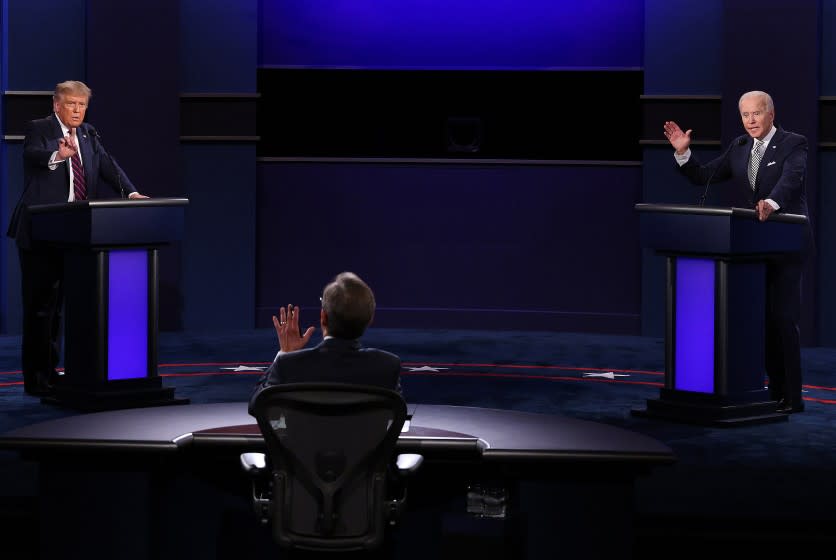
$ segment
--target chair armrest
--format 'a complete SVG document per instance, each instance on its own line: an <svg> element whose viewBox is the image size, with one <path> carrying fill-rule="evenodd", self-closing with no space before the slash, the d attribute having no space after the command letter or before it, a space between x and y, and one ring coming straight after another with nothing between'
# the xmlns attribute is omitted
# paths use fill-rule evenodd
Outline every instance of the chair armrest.
<svg viewBox="0 0 836 560"><path fill-rule="evenodd" d="M240 454L240 463L243 470L247 473L255 476L262 475L266 470L266 457L264 453L250 452Z"/></svg>
<svg viewBox="0 0 836 560"><path fill-rule="evenodd" d="M410 475L415 473L422 464L424 459L423 455L417 454L399 454L396 460L396 464L399 474L404 475Z"/></svg>
<svg viewBox="0 0 836 560"><path fill-rule="evenodd" d="M264 453L252 452L248 452L240 454L240 464L242 468L252 479L252 502L255 513L258 519L263 525L267 525L270 519L272 504L272 491L270 479L270 472L267 467L266 456Z"/></svg>

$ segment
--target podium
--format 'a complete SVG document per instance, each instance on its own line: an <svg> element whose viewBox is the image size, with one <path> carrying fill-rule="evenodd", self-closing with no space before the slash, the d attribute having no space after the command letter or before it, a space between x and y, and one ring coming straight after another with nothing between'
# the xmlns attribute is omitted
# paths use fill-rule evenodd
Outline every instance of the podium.
<svg viewBox="0 0 836 560"><path fill-rule="evenodd" d="M185 207L189 200L178 198L94 200L29 207L32 241L61 248L64 254L65 315L64 324L64 373L50 396L42 398L42 402L88 411L188 403L188 399L175 398L173 388L163 387L157 372L158 351L158 251L160 247L182 238Z"/></svg>
<svg viewBox="0 0 836 560"><path fill-rule="evenodd" d="M803 251L807 217L793 214L772 214L766 222L760 222L754 210L739 208L711 208L682 205L638 204L634 207L640 214L640 235L642 246L666 257L667 272L665 338L665 379L659 398L647 400L646 409L633 409L632 414L706 425L722 426L787 421L788 415L775 412L778 404L770 398L766 387L765 346L766 271L768 260Z"/></svg>

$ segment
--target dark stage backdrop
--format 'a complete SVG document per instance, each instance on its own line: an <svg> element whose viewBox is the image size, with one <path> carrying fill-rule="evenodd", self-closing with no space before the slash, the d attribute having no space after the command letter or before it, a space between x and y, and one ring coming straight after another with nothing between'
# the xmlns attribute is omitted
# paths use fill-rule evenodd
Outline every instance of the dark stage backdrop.
<svg viewBox="0 0 836 560"><path fill-rule="evenodd" d="M315 4L294 0L262 3L258 81L259 109L256 325L268 326L279 305L295 302L308 310L308 320L316 322L321 287L341 270L353 270L369 281L379 297L376 325L530 329L638 333L640 328L640 253L633 205L640 201L641 177L639 137L644 2L552 2L408 0L396 3L327 1Z"/></svg>
<svg viewBox="0 0 836 560"><path fill-rule="evenodd" d="M460 164L349 162L301 162L272 161L259 164L257 252L258 271L257 306L258 326L267 326L279 306L291 303L303 306L303 323L317 324L321 288L340 270L352 270L366 279L377 293L377 326L421 326L443 328L508 328L636 333L639 329L640 257L637 239L637 219L632 209L641 192L641 169L638 165L608 166L576 165Z"/></svg>
<svg viewBox="0 0 836 560"><path fill-rule="evenodd" d="M636 161L642 157L638 141L643 72L635 70L420 70L261 68L258 74L259 102L259 157L364 157L553 160Z"/></svg>
<svg viewBox="0 0 836 560"><path fill-rule="evenodd" d="M509 182L502 188L516 194L506 168L553 177L544 207L562 203L562 159L582 159L590 163L575 180L595 194L601 191L591 162L610 159L611 143L631 151L640 136L645 144L639 156L617 156L642 167L644 202L695 201L697 194L671 174L669 149L659 145L661 120L686 114L699 136L701 153L717 153L738 124L722 125L742 88L759 86L761 75L770 75L766 87L779 95L781 124L810 134L812 159L818 127L818 208L814 208L818 238L817 286L805 293L805 323L818 320L821 344L836 345L836 296L828 288L836 278L836 239L832 220L836 199L827 187L836 177L834 118L836 1L829 0L753 3L713 0L551 1L407 0L392 3L369 0L186 0L118 9L98 0L19 0L0 2L3 45L0 67L4 137L0 137L0 213L4 226L21 187L19 117L41 116L43 98L29 112L25 92L48 92L58 80L77 76L91 81L97 96L91 114L121 161L133 171L138 167L130 146L138 138L145 151L161 152L167 179L137 175L152 194L187 194L192 201L179 266L165 266L170 296L165 325L187 329L250 327L255 309L286 297L277 288L268 301L253 292L277 281L256 256L255 219L282 213L283 203L256 212L256 198L282 184L256 183L256 71L328 71L329 79L412 72L420 82L378 83L358 99L344 83L329 83L314 125L295 138L307 153L284 151L279 162L261 159L260 174L273 165L311 165L306 187L331 179L331 158L348 157L365 172L346 174L345 181L368 181L375 165L438 171L463 164L465 171L450 188L485 179L485 165ZM529 82L529 77L632 73L644 78L635 91L644 99L635 111L653 126L612 143L629 91L611 88L615 97L584 106L587 91L573 81L556 88ZM0 244L0 331L17 333L20 323L17 254L9 239ZM642 305L643 334L661 336L664 316L658 272L645 257ZM264 113L259 119L267 153L268 136L287 135L307 108L301 105L277 120ZM764 46L764 57L752 59L748 33L740 33L741 23L777 39ZM368 154L389 145L389 154L335 156L333 141ZM436 73L455 78L422 90L420 78ZM180 160L171 149L178 108L180 119ZM627 209L609 208L624 199L595 201L606 216ZM319 266L315 248L296 268ZM280 100L264 96L261 105L273 109ZM510 82L478 82L479 73ZM344 126L351 115L361 115L360 126ZM386 185L361 183L360 187L385 192ZM323 205L328 191L310 193ZM339 109L338 119L326 119L332 106ZM257 225L275 236L272 222ZM339 216L339 224L351 224L352 216ZM371 101L386 112L368 112ZM298 96L294 81L285 93ZM417 124L404 117L421 113ZM653 112L660 103L673 109ZM565 146L587 151L578 156ZM114 120L125 109L131 116ZM603 122L600 134L589 133Z"/></svg>

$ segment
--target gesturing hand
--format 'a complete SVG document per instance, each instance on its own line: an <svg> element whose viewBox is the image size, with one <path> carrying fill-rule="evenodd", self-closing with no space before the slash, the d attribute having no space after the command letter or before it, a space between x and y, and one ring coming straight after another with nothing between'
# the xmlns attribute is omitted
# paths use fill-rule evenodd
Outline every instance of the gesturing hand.
<svg viewBox="0 0 836 560"><path fill-rule="evenodd" d="M278 337L280 350L284 352L289 352L301 349L307 344L315 330L315 327L308 327L303 335L301 333L299 323L299 307L288 304L287 308L280 308L279 317L273 316L272 320Z"/></svg>
<svg viewBox="0 0 836 560"><path fill-rule="evenodd" d="M59 139L58 144L58 160L67 160L69 159L78 152L78 148L74 133L74 129L70 129L70 134L66 137Z"/></svg>
<svg viewBox="0 0 836 560"><path fill-rule="evenodd" d="M664 124L664 133L669 142L675 149L678 154L682 154L686 152L690 145L692 129L689 129L685 132L682 131L678 124L672 121L666 121Z"/></svg>

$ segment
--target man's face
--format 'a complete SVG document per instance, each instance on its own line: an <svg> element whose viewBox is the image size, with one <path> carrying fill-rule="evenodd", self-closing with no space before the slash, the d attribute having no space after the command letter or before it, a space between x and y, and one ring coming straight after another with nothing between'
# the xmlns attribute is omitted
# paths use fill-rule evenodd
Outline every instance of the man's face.
<svg viewBox="0 0 836 560"><path fill-rule="evenodd" d="M88 97L79 95L67 94L61 94L54 102L54 110L63 124L70 128L76 128L83 122L88 104Z"/></svg>
<svg viewBox="0 0 836 560"><path fill-rule="evenodd" d="M765 101L762 97L754 96L744 98L741 102L739 107L743 125L749 135L754 138L763 139L769 132L773 126L774 116L774 111L767 111Z"/></svg>

